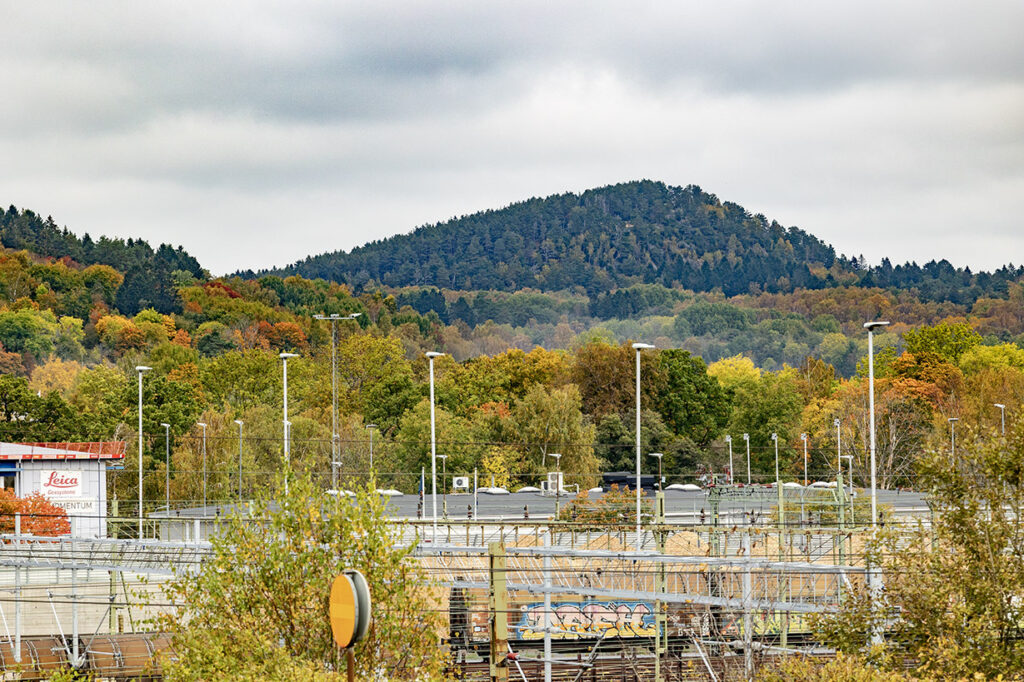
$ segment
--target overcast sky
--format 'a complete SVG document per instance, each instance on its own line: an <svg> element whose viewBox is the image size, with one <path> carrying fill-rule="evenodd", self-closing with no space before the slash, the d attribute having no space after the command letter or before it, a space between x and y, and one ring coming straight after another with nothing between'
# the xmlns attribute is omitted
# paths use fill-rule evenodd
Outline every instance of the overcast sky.
<svg viewBox="0 0 1024 682"><path fill-rule="evenodd" d="M428 223L528 198L641 178L700 187L781 222L808 230L847 254L923 262L944 257L956 264L988 269L1024 258L1024 2L1001 2L636 2L336 2L35 2L0 1L0 203L31 208L80 234L130 236L182 245L215 274L289 263L310 254L349 248Z"/></svg>

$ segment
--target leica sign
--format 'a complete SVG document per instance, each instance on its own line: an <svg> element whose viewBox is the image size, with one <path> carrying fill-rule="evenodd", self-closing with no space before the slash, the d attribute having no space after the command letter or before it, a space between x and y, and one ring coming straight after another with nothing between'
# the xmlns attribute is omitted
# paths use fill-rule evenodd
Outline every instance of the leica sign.
<svg viewBox="0 0 1024 682"><path fill-rule="evenodd" d="M47 498L54 499L80 497L82 493L82 472L65 470L40 470L41 484L40 491Z"/></svg>

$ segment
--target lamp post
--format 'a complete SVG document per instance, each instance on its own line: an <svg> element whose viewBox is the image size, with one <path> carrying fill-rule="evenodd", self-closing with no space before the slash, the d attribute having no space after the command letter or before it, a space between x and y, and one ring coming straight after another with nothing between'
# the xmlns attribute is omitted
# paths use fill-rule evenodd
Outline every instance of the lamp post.
<svg viewBox="0 0 1024 682"><path fill-rule="evenodd" d="M661 492L662 490L662 467L663 453L657 452L649 453L649 456L657 458L658 462L658 491Z"/></svg>
<svg viewBox="0 0 1024 682"><path fill-rule="evenodd" d="M278 357L283 360L283 455L285 472L284 479L285 493L288 494L288 475L290 468L290 423L288 419L288 374L287 369L288 359L298 357L298 354L286 352L281 352Z"/></svg>
<svg viewBox="0 0 1024 682"><path fill-rule="evenodd" d="M948 419L950 424L951 444L951 455L955 457L955 425L960 419L956 417L952 417Z"/></svg>
<svg viewBox="0 0 1024 682"><path fill-rule="evenodd" d="M731 435L726 435L724 439L728 445L729 459L729 483L734 484L733 452L732 443L732 439Z"/></svg>
<svg viewBox="0 0 1024 682"><path fill-rule="evenodd" d="M242 469L243 441L243 428L244 422L239 419L233 420L238 426L238 443L239 447L238 454L238 498L240 502L242 499L242 487L243 489L242 480L243 476Z"/></svg>
<svg viewBox="0 0 1024 682"><path fill-rule="evenodd" d="M638 552L642 549L641 523L641 408L640 358L642 350L656 348L652 345L644 343L633 343L631 347L635 350L636 358L636 546Z"/></svg>
<svg viewBox="0 0 1024 682"><path fill-rule="evenodd" d="M166 423L161 423L160 425L165 428L165 501L166 509L169 513L170 508L169 503L170 466L169 435L170 424Z"/></svg>
<svg viewBox="0 0 1024 682"><path fill-rule="evenodd" d="M202 467L203 489L203 495L202 500L205 514L205 508L207 504L207 428L207 424L205 423L199 422L196 424L202 428Z"/></svg>
<svg viewBox="0 0 1024 682"><path fill-rule="evenodd" d="M556 460L556 479L555 483L556 491L556 506L555 519L557 522L560 512L560 492L562 485L561 486L560 465L560 459L562 455L559 453L551 453L548 455Z"/></svg>
<svg viewBox="0 0 1024 682"><path fill-rule="evenodd" d="M870 457L871 511L871 521L873 532L877 532L878 515L877 510L877 481L874 394L873 334L875 329L889 325L889 321L872 321L863 324L868 333L869 384ZM872 598L872 610L876 612L880 605L881 576L877 567L869 566L867 578L869 590ZM880 644L882 640L881 628L875 628L872 634L872 644Z"/></svg>
<svg viewBox="0 0 1024 682"><path fill-rule="evenodd" d="M1005 435L1005 404L998 403L994 403L994 406L997 407L1000 411L1001 431L1001 435Z"/></svg>
<svg viewBox="0 0 1024 682"><path fill-rule="evenodd" d="M801 433L801 440L803 441L804 459L804 485L807 486L809 481L808 480L808 433Z"/></svg>
<svg viewBox="0 0 1024 682"><path fill-rule="evenodd" d="M354 313L344 316L334 313L329 315L323 314L314 315L314 319L321 320L331 321L332 346L331 365L332 393L332 449L331 454L332 488L337 489L337 469L339 465L340 451L340 437L338 433L336 367L337 333L337 322L343 320L354 320L362 313Z"/></svg>
<svg viewBox="0 0 1024 682"><path fill-rule="evenodd" d="M371 475L373 474L373 434L374 430L379 429L377 425L373 423L369 423L371 424L366 424L364 428L369 431L369 467Z"/></svg>
<svg viewBox="0 0 1024 682"><path fill-rule="evenodd" d="M430 351L424 354L428 358L429 372L430 420L431 444L432 493L433 537L432 541L436 544L437 536L437 507L436 452L436 433L434 387L434 359L446 354L434 351Z"/></svg>
<svg viewBox="0 0 1024 682"><path fill-rule="evenodd" d="M442 494L442 515L445 521L447 521L447 501L446 497L447 493L446 482L446 462L448 455L442 454L437 457L441 460L442 466L441 486Z"/></svg>
<svg viewBox="0 0 1024 682"><path fill-rule="evenodd" d="M889 321L875 321L864 323L864 327L868 332L869 380L869 412L870 434L870 473L871 495L871 521L873 528L877 523L877 489L876 456L875 418L874 399L874 376L873 353L873 334L875 329L889 325Z"/></svg>
<svg viewBox="0 0 1024 682"><path fill-rule="evenodd" d="M777 433L773 432L771 435L771 440L773 441L775 454L775 465L776 481L776 485L781 485L780 474L779 462L778 445L778 438Z"/></svg>
<svg viewBox="0 0 1024 682"><path fill-rule="evenodd" d="M847 469L849 481L849 495L850 501L851 523L855 522L853 514L854 510L853 501L853 490L852 473L853 455L843 455L839 458L847 460ZM844 495L846 494L844 489Z"/></svg>
<svg viewBox="0 0 1024 682"><path fill-rule="evenodd" d="M839 418L834 418L833 423L836 429L837 443L837 471L841 474L842 455L841 452L841 428L840 430L841 423Z"/></svg>
<svg viewBox="0 0 1024 682"><path fill-rule="evenodd" d="M143 527L143 412L143 374L152 369L151 367L140 365L135 368L138 374L138 484L138 523L139 539L142 539Z"/></svg>
<svg viewBox="0 0 1024 682"><path fill-rule="evenodd" d="M750 451L750 446L749 433L743 433L743 438L745 442L746 448L747 481L747 485L751 485L751 474Z"/></svg>

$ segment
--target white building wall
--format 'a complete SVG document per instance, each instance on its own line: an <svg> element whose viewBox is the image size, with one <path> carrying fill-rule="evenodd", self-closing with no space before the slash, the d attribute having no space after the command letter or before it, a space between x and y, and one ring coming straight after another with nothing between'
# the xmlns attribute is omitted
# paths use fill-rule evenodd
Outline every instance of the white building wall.
<svg viewBox="0 0 1024 682"><path fill-rule="evenodd" d="M16 493L21 497L37 492L43 492L43 482L44 472L56 471L80 475L80 484L67 496L46 495L50 501L66 510L72 522L72 530L78 537L106 537L106 510L107 506L106 485L106 462L102 460L29 460L20 462L21 471L18 475Z"/></svg>

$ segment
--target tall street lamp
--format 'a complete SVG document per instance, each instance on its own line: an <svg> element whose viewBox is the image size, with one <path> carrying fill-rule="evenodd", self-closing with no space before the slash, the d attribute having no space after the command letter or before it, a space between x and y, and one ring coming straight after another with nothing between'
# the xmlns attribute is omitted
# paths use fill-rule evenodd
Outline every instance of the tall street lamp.
<svg viewBox="0 0 1024 682"><path fill-rule="evenodd" d="M549 453L548 456L554 458L556 462L556 503L555 520L557 521L560 514L560 493L562 486L560 471L560 459L562 455L559 453Z"/></svg>
<svg viewBox="0 0 1024 682"><path fill-rule="evenodd" d="M994 403L994 406L1000 410L1001 428L1001 435L1005 435L1005 404L998 403Z"/></svg>
<svg viewBox="0 0 1024 682"><path fill-rule="evenodd" d="M441 460L442 466L441 486L442 490L442 513L443 517L447 522L447 501L446 497L447 493L446 482L446 462L448 455L442 454L437 457Z"/></svg>
<svg viewBox="0 0 1024 682"><path fill-rule="evenodd" d="M202 467L203 489L203 496L202 500L205 514L205 508L207 504L207 474L208 470L207 465L207 424L205 423L199 422L196 424L202 428Z"/></svg>
<svg viewBox="0 0 1024 682"><path fill-rule="evenodd" d="M433 537L432 541L436 544L437 538L437 511L436 446L436 433L435 410L434 387L434 359L446 355L443 353L434 351L430 351L424 354L428 358L429 373L430 421L431 441L432 497Z"/></svg>
<svg viewBox="0 0 1024 682"><path fill-rule="evenodd" d="M344 317L335 312L329 315L323 314L314 315L314 319L331 321L332 344L331 367L332 391L332 449L331 454L332 488L337 489L337 469L340 457L340 437L338 433L336 365L337 337L337 322L344 320L355 320L362 313L353 313Z"/></svg>
<svg viewBox="0 0 1024 682"><path fill-rule="evenodd" d="M728 445L729 459L729 483L734 484L733 452L732 443L732 439L731 435L726 435L724 439Z"/></svg>
<svg viewBox="0 0 1024 682"><path fill-rule="evenodd" d="M776 485L781 485L780 474L779 462L778 443L778 438L777 433L773 432L771 435L771 440L773 441L775 454L775 465L776 481Z"/></svg>
<svg viewBox="0 0 1024 682"><path fill-rule="evenodd" d="M635 350L636 358L636 546L638 552L642 549L641 522L641 405L641 380L640 369L641 351L647 349L655 349L654 345L643 343L633 343L631 347Z"/></svg>
<svg viewBox="0 0 1024 682"><path fill-rule="evenodd" d="M869 412L870 434L870 472L871 494L871 518L872 526L876 525L878 520L877 513L877 488L876 455L875 416L873 345L873 333L878 328L888 326L889 321L874 321L865 323L864 327L868 332L869 382Z"/></svg>
<svg viewBox="0 0 1024 682"><path fill-rule="evenodd" d="M239 419L233 420L238 426L238 443L239 447L238 454L238 498L241 502L243 493L242 492L243 485L242 484L243 475L242 470L243 442L243 428L244 422Z"/></svg>
<svg viewBox="0 0 1024 682"><path fill-rule="evenodd" d="M955 425L960 419L956 417L952 417L948 419L950 424L951 444L951 455L955 456Z"/></svg>
<svg viewBox="0 0 1024 682"><path fill-rule="evenodd" d="M837 461L838 473L841 474L842 468L841 441L841 423L839 418L834 418L833 423L836 429L837 443Z"/></svg>
<svg viewBox="0 0 1024 682"><path fill-rule="evenodd" d="M808 479L808 433L802 433L800 437L803 442L804 466L804 485L807 486L809 482Z"/></svg>
<svg viewBox="0 0 1024 682"><path fill-rule="evenodd" d="M379 428L374 422L369 424L366 424L364 428L369 431L369 467L371 475L373 474L373 432Z"/></svg>
<svg viewBox="0 0 1024 682"><path fill-rule="evenodd" d="M747 484L750 485L751 483L751 472L750 449L750 444L749 433L743 433L743 438L745 442L746 450L747 479Z"/></svg>
<svg viewBox="0 0 1024 682"><path fill-rule="evenodd" d="M283 455L285 472L284 475L284 485L286 495L288 492L288 474L290 470L290 423L288 417L288 373L287 371L288 359L298 357L297 353L281 352L278 357L283 360Z"/></svg>
<svg viewBox="0 0 1024 682"><path fill-rule="evenodd" d="M140 365L135 368L138 374L138 484L138 523L139 539L142 539L143 529L143 374L152 369L151 367Z"/></svg>
<svg viewBox="0 0 1024 682"><path fill-rule="evenodd" d="M868 333L869 384L870 457L871 509L871 520L873 532L877 532L878 515L877 510L877 484L876 451L874 377L873 346L873 334L876 329L890 325L888 321L872 321L863 324ZM877 567L869 566L868 575L868 585L872 600L872 610L876 611L880 606L881 576ZM872 643L881 643L882 639L881 630L876 627L872 634Z"/></svg>
<svg viewBox="0 0 1024 682"><path fill-rule="evenodd" d="M169 434L170 424L166 423L161 423L160 425L165 428L165 499L166 509L169 513L170 508L169 503L170 466L171 464L169 446Z"/></svg>

